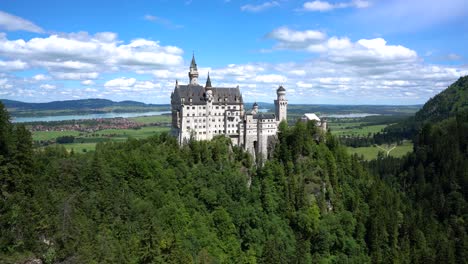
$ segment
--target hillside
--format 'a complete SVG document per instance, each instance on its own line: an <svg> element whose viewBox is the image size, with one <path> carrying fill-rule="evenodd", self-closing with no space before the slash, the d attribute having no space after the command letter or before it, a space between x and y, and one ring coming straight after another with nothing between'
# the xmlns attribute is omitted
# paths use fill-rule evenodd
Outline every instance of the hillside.
<svg viewBox="0 0 468 264"><path fill-rule="evenodd" d="M468 76L461 77L446 89L426 102L422 108L413 116L396 124L389 126L384 129L384 134L378 136L389 142L395 142L404 139L413 139L421 129L425 123L430 123L444 120L450 117L454 117L458 114L463 113L468 111Z"/></svg>
<svg viewBox="0 0 468 264"><path fill-rule="evenodd" d="M160 105L143 103L134 101L126 101L116 102L105 99L87 99L75 100L55 101L43 103L29 103L4 99L0 99L6 107L12 116L39 116L50 115L73 114L102 113L107 112L130 112L168 110L170 105L164 104Z"/></svg>
<svg viewBox="0 0 468 264"><path fill-rule="evenodd" d="M451 85L446 89L431 99L416 113L415 118L416 121L421 123L428 122L435 122L440 121L449 117L454 116L458 113L468 110L468 76L464 76L459 78L456 82Z"/></svg>

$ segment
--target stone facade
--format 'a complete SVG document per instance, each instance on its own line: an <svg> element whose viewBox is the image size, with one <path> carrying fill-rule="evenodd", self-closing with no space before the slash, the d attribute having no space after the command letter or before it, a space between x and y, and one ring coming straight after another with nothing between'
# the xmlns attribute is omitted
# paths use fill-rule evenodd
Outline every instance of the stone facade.
<svg viewBox="0 0 468 264"><path fill-rule="evenodd" d="M240 146L258 158L267 159L269 147L276 138L279 123L287 118L287 107L286 90L281 85L277 90L277 100L275 100L275 114L260 113L256 102L251 110L245 110L239 87L212 87L209 73L205 86L199 86L197 65L193 56L189 71L189 85L180 85L177 80L171 98L172 122L172 133L178 140L179 144L184 144L191 140L211 140L214 136L223 135L230 138L234 145Z"/></svg>

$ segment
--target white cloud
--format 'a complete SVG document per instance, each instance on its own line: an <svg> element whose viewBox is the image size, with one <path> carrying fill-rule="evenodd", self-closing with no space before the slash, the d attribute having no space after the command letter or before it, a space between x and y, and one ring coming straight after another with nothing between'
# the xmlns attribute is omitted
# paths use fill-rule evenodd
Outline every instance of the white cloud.
<svg viewBox="0 0 468 264"><path fill-rule="evenodd" d="M96 83L92 80L85 80L81 82L81 84L87 86L93 85Z"/></svg>
<svg viewBox="0 0 468 264"><path fill-rule="evenodd" d="M9 31L19 31L19 30L32 32L37 33L44 33L44 30L30 21L27 20L17 16L1 11L0 12L0 28L2 28Z"/></svg>
<svg viewBox="0 0 468 264"><path fill-rule="evenodd" d="M297 31L290 29L287 27L281 27L276 29L275 29L267 35L268 38L275 39L279 41L297 43L310 42L314 42L323 41L327 36L322 32L313 30Z"/></svg>
<svg viewBox="0 0 468 264"><path fill-rule="evenodd" d="M308 11L315 11L324 12L334 10L332 9L348 8L352 7L357 8L366 8L370 6L370 2L369 1L361 0L356 0L348 2L332 3L325 1L316 0L311 2L305 2L303 5L303 9L301 10Z"/></svg>
<svg viewBox="0 0 468 264"><path fill-rule="evenodd" d="M273 39L277 41L272 50L287 50L304 51L313 53L317 53L330 60L337 63L362 64L381 64L409 62L413 62L419 59L415 51L400 45L388 45L386 41L382 38L368 39L361 39L354 43L348 38L340 38L335 36L328 38L323 32L312 30L306 30L302 31L292 30L286 27L280 27L267 34L268 38Z"/></svg>
<svg viewBox="0 0 468 264"><path fill-rule="evenodd" d="M260 12L270 8L276 7L280 5L277 1L268 1L258 5L254 5L250 4L244 5L240 7L241 11L256 12Z"/></svg>
<svg viewBox="0 0 468 264"><path fill-rule="evenodd" d="M134 86L135 88L143 90L150 89L160 88L161 87L160 83L154 83L150 81L139 81L141 82L137 82Z"/></svg>
<svg viewBox="0 0 468 264"><path fill-rule="evenodd" d="M38 81L43 81L50 80L50 77L43 74L36 74L38 75L34 75L32 78L33 80Z"/></svg>
<svg viewBox="0 0 468 264"><path fill-rule="evenodd" d="M44 84L40 85L40 87L41 89L52 90L56 89L56 86L55 85L47 84Z"/></svg>
<svg viewBox="0 0 468 264"><path fill-rule="evenodd" d="M136 79L134 78L129 78L123 77L121 78L113 79L108 81L103 85L106 87L129 87L133 86L136 82Z"/></svg>
<svg viewBox="0 0 468 264"><path fill-rule="evenodd" d="M303 5L304 10L311 11L328 11L334 9L334 6L331 4L325 1L320 1L316 0L318 1L309 2L305 2Z"/></svg>
<svg viewBox="0 0 468 264"><path fill-rule="evenodd" d="M269 83L281 84L285 82L286 82L287 78L285 76L277 74L268 74L264 75L260 75L256 76L255 80L256 82Z"/></svg>
<svg viewBox="0 0 468 264"><path fill-rule="evenodd" d="M0 70L3 71L14 71L23 70L27 68L28 68L28 64L20 60L6 61L4 61L0 60Z"/></svg>
<svg viewBox="0 0 468 264"><path fill-rule="evenodd" d="M68 79L95 79L99 73L126 70L130 71L163 69L181 65L183 61L181 56L183 52L180 48L173 46L161 46L159 42L143 39L135 39L126 44L116 39L116 34L109 32L104 32L91 35L85 32L79 32L62 35L53 35L43 38L34 38L27 41L21 39L9 40L4 33L0 33L0 57L9 58L26 63L30 67L46 68L53 77Z"/></svg>
<svg viewBox="0 0 468 264"><path fill-rule="evenodd" d="M52 76L56 79L65 80L78 80L93 79L97 79L99 75L99 73L97 72L51 72Z"/></svg>

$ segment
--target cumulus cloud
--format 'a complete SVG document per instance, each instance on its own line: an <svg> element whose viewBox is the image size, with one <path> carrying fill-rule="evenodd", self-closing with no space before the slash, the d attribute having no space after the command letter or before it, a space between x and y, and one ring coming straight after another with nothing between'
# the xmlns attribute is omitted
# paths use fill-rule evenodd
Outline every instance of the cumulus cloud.
<svg viewBox="0 0 468 264"><path fill-rule="evenodd" d="M44 33L44 30L40 27L36 25L32 22L17 16L1 11L0 12L0 28L2 28L8 31L19 31L19 30L32 32L37 33Z"/></svg>
<svg viewBox="0 0 468 264"><path fill-rule="evenodd" d="M326 34L320 31L312 30L298 31L290 29L287 27L280 27L275 29L266 35L266 38L273 39L278 41L278 45L275 46L276 49L301 49L310 48L316 46L321 43L326 39Z"/></svg>
<svg viewBox="0 0 468 264"><path fill-rule="evenodd" d="M247 4L240 7L241 11L254 12L260 12L270 8L276 7L280 5L277 1L268 1L270 2L265 2L257 5Z"/></svg>
<svg viewBox="0 0 468 264"><path fill-rule="evenodd" d="M352 7L357 8L366 8L370 6L370 2L368 1L360 0L356 0L348 2L331 3L326 1L315 0L310 2L304 2L302 10L305 11L316 11L323 12L330 11L334 9L348 8Z"/></svg>
<svg viewBox="0 0 468 264"><path fill-rule="evenodd" d="M159 42L140 38L126 43L119 41L116 34L111 32L102 32L91 35L85 32L72 33L56 35L40 38L9 40L5 33L0 33L0 57L12 59L11 61L0 61L0 68L6 70L18 70L33 67L45 69L56 79L77 80L96 79L100 73L109 72L165 69L182 65L183 60L181 56L183 52L180 48L173 46L161 46Z"/></svg>
<svg viewBox="0 0 468 264"><path fill-rule="evenodd" d="M413 62L418 59L417 53L415 51L400 45L388 45L385 39L381 38L369 39L361 39L356 42L352 42L349 38L345 37L341 38L335 36L331 37L327 37L325 33L319 31L311 30L298 31L290 29L286 27L280 27L267 34L267 37L277 41L272 50L287 50L304 51L313 53L317 53L336 63L363 64L391 64L407 62Z"/></svg>
<svg viewBox="0 0 468 264"><path fill-rule="evenodd" d="M27 68L28 68L28 64L20 60L4 61L0 60L0 71L14 71L23 70Z"/></svg>

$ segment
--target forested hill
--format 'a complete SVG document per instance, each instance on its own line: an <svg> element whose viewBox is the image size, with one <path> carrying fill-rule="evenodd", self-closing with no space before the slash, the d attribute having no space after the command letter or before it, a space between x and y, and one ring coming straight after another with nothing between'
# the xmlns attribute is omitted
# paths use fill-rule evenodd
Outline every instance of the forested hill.
<svg viewBox="0 0 468 264"><path fill-rule="evenodd" d="M464 76L459 78L456 82L451 85L446 89L434 97L424 104L423 108L416 113L415 117L415 121L423 123L426 122L434 122L441 121L457 114L464 111L468 111L468 76Z"/></svg>
<svg viewBox="0 0 468 264"><path fill-rule="evenodd" d="M394 142L403 139L413 139L418 133L425 123L435 123L446 119L450 117L454 117L458 114L468 112L468 76L461 77L446 89L425 103L423 107L412 117L393 125L391 125L384 129L385 133L379 136L384 137L387 142Z"/></svg>
<svg viewBox="0 0 468 264"><path fill-rule="evenodd" d="M57 101L42 103L29 103L4 99L0 99L0 100L12 114L18 116L26 114L33 115L40 115L42 112L48 115L52 115L55 113L65 112L76 113L81 112L85 113L92 112L96 112L119 111L119 109L126 111L139 110L139 111L147 109L148 112L156 109L167 110L170 108L168 104L163 105L147 104L141 102L131 101L126 101L116 102L105 99L87 99L73 100Z"/></svg>
<svg viewBox="0 0 468 264"><path fill-rule="evenodd" d="M465 227L467 213L461 178L465 175L458 159L447 165L459 167L442 187L455 183L440 196L432 194L436 178L432 177L442 164L431 165L432 151L421 157L421 165L399 178L386 174L370 174L355 156L351 157L331 134L324 134L312 123L296 123L293 128L281 123L278 146L263 167L255 167L251 157L222 136L210 141L193 142L180 148L175 139L165 134L142 140L102 143L91 153L77 154L56 146L33 150L30 133L21 125L13 126L0 102L0 263L24 263L27 259L39 258L48 263L465 263L468 240ZM431 197L444 201L437 204L442 209L433 215ZM455 141L450 145L436 147L446 151L461 141ZM466 136L461 129L454 137ZM442 152L438 155L448 157L450 153ZM434 170L423 170L426 165Z"/></svg>

